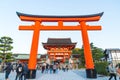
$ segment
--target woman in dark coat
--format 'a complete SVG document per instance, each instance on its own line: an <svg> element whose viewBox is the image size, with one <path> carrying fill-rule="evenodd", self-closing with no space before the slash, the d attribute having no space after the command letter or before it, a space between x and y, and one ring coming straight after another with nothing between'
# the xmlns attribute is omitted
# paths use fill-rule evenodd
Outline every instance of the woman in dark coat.
<svg viewBox="0 0 120 80"><path fill-rule="evenodd" d="M16 69L16 76L15 80L17 80L18 77L20 79L18 80L22 80L23 67L21 63L19 63Z"/></svg>
<svg viewBox="0 0 120 80"><path fill-rule="evenodd" d="M4 70L5 70L5 79L8 80L9 78L9 76L12 69L13 71L13 68L11 64L12 63L7 63L7 64Z"/></svg>

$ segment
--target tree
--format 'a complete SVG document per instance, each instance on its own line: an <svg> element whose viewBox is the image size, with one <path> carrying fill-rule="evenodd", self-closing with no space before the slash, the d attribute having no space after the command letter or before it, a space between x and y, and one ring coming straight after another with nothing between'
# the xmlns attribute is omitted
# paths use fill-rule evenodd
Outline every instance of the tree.
<svg viewBox="0 0 120 80"><path fill-rule="evenodd" d="M82 66L84 66L85 62L84 55L84 49L82 48L76 48L72 50L72 54L80 54L80 58L79 59Z"/></svg>
<svg viewBox="0 0 120 80"><path fill-rule="evenodd" d="M81 49L80 48L76 48L72 50L72 54L81 54Z"/></svg>
<svg viewBox="0 0 120 80"><path fill-rule="evenodd" d="M13 39L9 37L5 36L4 36L0 38L0 57L2 60L2 64L1 65L3 66L5 62L6 62L10 59L12 58L12 52L9 52L13 49L12 42L13 44Z"/></svg>
<svg viewBox="0 0 120 80"><path fill-rule="evenodd" d="M96 61L100 61L101 59L102 57L103 59L104 53L103 55L104 50L101 48L99 48L93 45L93 43L90 43L91 48L92 52L93 60Z"/></svg>
<svg viewBox="0 0 120 80"><path fill-rule="evenodd" d="M100 61L103 56L104 56L103 51L105 51L101 48L99 48L93 45L93 43L90 43L91 50L93 59L95 61ZM76 48L72 50L72 54L80 54L80 60L82 65L84 66L85 64L84 54L84 50L83 46L80 48Z"/></svg>

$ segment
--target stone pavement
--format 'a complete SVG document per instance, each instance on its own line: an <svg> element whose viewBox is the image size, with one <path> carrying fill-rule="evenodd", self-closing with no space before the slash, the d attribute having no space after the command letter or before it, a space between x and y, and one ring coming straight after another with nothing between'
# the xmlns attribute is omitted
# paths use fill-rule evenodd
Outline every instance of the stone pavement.
<svg viewBox="0 0 120 80"><path fill-rule="evenodd" d="M104 76L97 75L99 76L95 79L90 79L86 78L86 74L84 69L80 69L82 70L69 70L68 72L64 72L60 70L61 71L57 71L59 72L55 74L46 73L42 74L40 70L37 71L36 79L26 79L29 80L108 80L109 76L108 77ZM15 72L11 72L10 77L9 75L9 80L15 80L16 73ZM6 80L4 78L5 74L4 73L0 73L0 80Z"/></svg>

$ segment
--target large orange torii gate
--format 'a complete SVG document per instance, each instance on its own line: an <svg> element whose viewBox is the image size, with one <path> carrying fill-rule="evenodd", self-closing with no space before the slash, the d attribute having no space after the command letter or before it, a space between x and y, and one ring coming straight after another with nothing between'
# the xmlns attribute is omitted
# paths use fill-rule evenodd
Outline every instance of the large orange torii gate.
<svg viewBox="0 0 120 80"><path fill-rule="evenodd" d="M17 14L22 21L31 21L36 23L34 25L26 26L19 26L19 30L33 30L33 36L31 48L30 55L29 64L28 66L30 70L34 70L36 68L37 58L38 49L39 35L41 30L77 30L81 31L82 35L82 37L84 48L84 54L86 67L86 71L89 73L94 70L94 66L91 50L89 42L88 34L87 31L90 30L101 30L101 26L92 26L86 25L86 22L98 21L103 14L103 12L101 13L89 15L75 16L53 16L37 15L33 15L21 13L17 12ZM56 26L48 26L42 25L42 22L58 22L58 25ZM79 25L75 26L67 26L63 25L63 22L79 22Z"/></svg>

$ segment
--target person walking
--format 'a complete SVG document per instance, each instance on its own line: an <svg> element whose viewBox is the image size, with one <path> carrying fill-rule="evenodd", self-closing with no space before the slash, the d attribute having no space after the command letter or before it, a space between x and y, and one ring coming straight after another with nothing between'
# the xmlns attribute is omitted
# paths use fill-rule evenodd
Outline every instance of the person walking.
<svg viewBox="0 0 120 80"><path fill-rule="evenodd" d="M59 67L59 63L57 61L56 66L56 73L58 73Z"/></svg>
<svg viewBox="0 0 120 80"><path fill-rule="evenodd" d="M64 64L63 63L62 69L65 73L66 69L65 71L66 68L66 65Z"/></svg>
<svg viewBox="0 0 120 80"><path fill-rule="evenodd" d="M53 71L53 64L50 64L49 70L50 68L50 75Z"/></svg>
<svg viewBox="0 0 120 80"><path fill-rule="evenodd" d="M56 72L57 67L55 63L54 62L53 69L53 73L57 73Z"/></svg>
<svg viewBox="0 0 120 80"><path fill-rule="evenodd" d="M44 62L42 65L42 71L40 72L44 73L46 67L46 63Z"/></svg>
<svg viewBox="0 0 120 80"><path fill-rule="evenodd" d="M23 68L22 75L21 76L22 80L27 80L26 79L26 77L28 73L28 65L25 63L22 64ZM23 78L24 78L25 79L23 79Z"/></svg>
<svg viewBox="0 0 120 80"><path fill-rule="evenodd" d="M68 65L66 65L66 71L70 70L69 69Z"/></svg>
<svg viewBox="0 0 120 80"><path fill-rule="evenodd" d="M9 76L11 72L11 70L14 71L12 66L11 63L7 63L7 64L4 70L5 72L5 79L8 80L9 80Z"/></svg>
<svg viewBox="0 0 120 80"><path fill-rule="evenodd" d="M108 67L110 75L109 80L110 80L114 77L115 80L117 80L116 77L116 69L111 62L110 64L109 62L109 66Z"/></svg>
<svg viewBox="0 0 120 80"><path fill-rule="evenodd" d="M48 73L49 69L49 64L46 63L45 73Z"/></svg>
<svg viewBox="0 0 120 80"><path fill-rule="evenodd" d="M16 76L15 80L17 80L18 77L20 79L18 80L22 80L23 67L21 63L19 63L16 69Z"/></svg>

